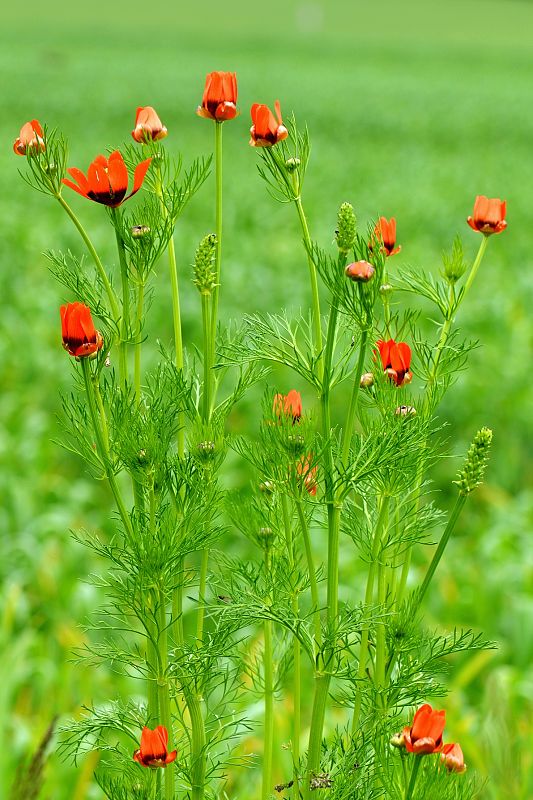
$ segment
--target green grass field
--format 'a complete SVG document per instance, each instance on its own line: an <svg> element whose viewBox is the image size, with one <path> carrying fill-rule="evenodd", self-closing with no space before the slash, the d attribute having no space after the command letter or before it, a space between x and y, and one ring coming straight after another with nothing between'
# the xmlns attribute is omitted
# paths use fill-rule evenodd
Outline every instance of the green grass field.
<svg viewBox="0 0 533 800"><path fill-rule="evenodd" d="M467 255L472 258L479 242L465 222L477 193L507 198L509 230L494 239L458 323L467 337L480 341L467 368L439 411L447 422L449 455L463 453L475 430L485 424L494 429L494 450L486 484L468 507L440 570L430 605L432 626L472 626L498 642L498 649L451 665L449 709L462 726L451 732L461 739L468 764L487 779L483 800L529 800L533 795L533 648L532 449L531 361L533 289L531 174L533 163L533 4L515 1L385 4L370 12L361 2L324 2L204 5L195 13L158 3L136 8L119 3L63 13L52 4L10 10L0 32L4 112L0 120L2 192L0 196L0 353L3 391L0 396L0 574L2 578L0 688L0 724L6 744L0 750L0 796L8 798L20 761L35 747L54 714L67 718L87 703L117 695L116 677L105 669L91 670L73 663L73 650L85 640L83 626L100 599L84 578L99 567L70 537L69 530L110 528L111 499L103 487L93 485L79 460L58 446L60 395L72 385L72 369L60 346L58 305L66 299L48 272L42 252L50 248L83 252L73 228L52 200L29 189L16 174L23 163L10 148L23 122L34 117L62 130L70 141L70 164L85 169L97 153L128 140L137 105L154 105L169 130L168 148L183 153L185 163L212 150L212 126L194 115L208 70L229 69L238 71L240 118L224 127L225 163L224 278L221 295L223 319L239 319L244 312L307 307L307 277L294 210L273 203L256 171L256 153L247 145L250 103L281 101L283 111L309 126L313 152L304 197L313 237L329 245L340 201L352 201L362 225L379 215L396 216L402 251L392 268L400 274L403 264L438 272L441 253L459 232ZM190 343L199 342L199 309L190 266L198 240L214 226L212 177L181 219L176 239L183 291L185 337ZM51 756L44 797L67 800L101 797L91 782L91 759L75 770ZM147 331L155 358L158 336L166 346L171 342L171 313L163 264ZM108 262L116 258L101 209L72 195L72 200ZM259 391L248 396L232 419L235 430L254 433L259 417ZM442 465L434 476L444 506L455 461ZM237 487L247 479L236 459L227 481ZM291 378L280 373L281 390L288 390Z"/></svg>

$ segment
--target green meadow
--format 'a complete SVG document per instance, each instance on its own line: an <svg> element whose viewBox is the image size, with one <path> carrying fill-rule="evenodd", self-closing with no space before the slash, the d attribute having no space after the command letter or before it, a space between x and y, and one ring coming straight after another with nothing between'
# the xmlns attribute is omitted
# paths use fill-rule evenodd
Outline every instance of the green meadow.
<svg viewBox="0 0 533 800"><path fill-rule="evenodd" d="M313 238L330 246L339 203L353 203L362 229L379 215L396 216L401 253L391 261L391 281L407 266L439 274L442 253L459 233L469 260L475 256L480 239L465 223L477 193L507 199L508 230L489 241L488 252L458 320L463 335L479 344L438 412L446 425L442 447L449 456L432 475L439 504L450 509L454 474L475 431L485 424L494 430L494 445L486 482L469 503L441 565L427 605L428 622L433 628L474 627L496 643L496 648L450 663L448 709L449 733L461 742L468 766L483 778L482 800L529 800L533 795L533 448L532 380L533 236L533 4L526 1L422 3L302 2L201 4L183 11L175 4L94 3L84 9L51 3L13 8L5 15L0 34L3 113L0 118L0 376L0 726L5 744L0 750L0 796L10 799L20 764L33 753L53 716L64 722L85 704L140 691L110 669L77 663L75 652L92 635L85 627L102 598L86 578L102 566L71 537L82 529L112 533L112 499L105 486L94 483L78 457L61 447L61 395L73 387L73 367L61 346L58 306L70 298L50 275L43 252L50 248L83 254L83 243L57 203L27 186L17 174L26 164L11 151L22 123L34 118L62 131L69 140L69 164L84 170L97 154L130 141L137 105L154 105L170 133L164 144L187 163L213 149L213 125L195 115L207 72L218 68L238 72L240 117L224 126L224 246L221 309L223 321L237 324L245 312L307 309L309 301L307 271L295 209L273 202L257 172L257 153L248 145L251 103L280 101L284 115L308 125L313 149L303 197ZM214 181L212 175L178 222L176 247L181 274L184 334L190 350L200 343L200 308L190 269L199 239L214 228ZM75 769L61 761L52 748L42 798L82 800L102 797L91 777L95 763L91 755ZM148 367L173 340L166 263L161 263L146 329ZM103 208L64 189L108 265L116 262L114 242ZM261 389L255 389L240 404L230 420L234 432L255 434L261 414ZM244 466L234 454L226 465L226 485L243 488L249 480ZM281 370L269 376L269 385L286 393L293 378ZM228 796L246 800L245 780ZM308 387L298 386L310 406L316 401ZM257 738L243 747L259 747Z"/></svg>

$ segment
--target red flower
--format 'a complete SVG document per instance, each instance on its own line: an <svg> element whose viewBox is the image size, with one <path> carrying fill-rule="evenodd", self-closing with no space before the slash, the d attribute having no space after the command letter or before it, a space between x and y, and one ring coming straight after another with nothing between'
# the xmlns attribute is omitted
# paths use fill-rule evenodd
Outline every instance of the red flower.
<svg viewBox="0 0 533 800"><path fill-rule="evenodd" d="M273 401L273 412L281 422L283 416L289 417L292 416L293 424L300 420L302 413L302 402L300 393L293 389L286 395L276 394Z"/></svg>
<svg viewBox="0 0 533 800"><path fill-rule="evenodd" d="M76 302L60 306L60 312L62 327L63 346L70 355L78 358L92 355L103 347L103 336L95 329L89 308L82 303Z"/></svg>
<svg viewBox="0 0 533 800"><path fill-rule="evenodd" d="M464 758L462 750L458 743L450 743L443 746L441 754L441 759L444 761L447 769L451 772L463 773L466 769L466 765L464 762Z"/></svg>
<svg viewBox="0 0 533 800"><path fill-rule="evenodd" d="M15 141L13 147L15 153L22 156L26 155L27 148L45 150L44 135L43 130L40 124L37 120L33 120L24 124L21 128L19 136Z"/></svg>
<svg viewBox="0 0 533 800"><path fill-rule="evenodd" d="M412 372L410 371L411 351L410 347L404 342L397 343L392 339L386 341L380 339L377 343L384 371L385 371L398 387L408 383L412 380Z"/></svg>
<svg viewBox="0 0 533 800"><path fill-rule="evenodd" d="M352 263L346 266L345 273L350 279L356 282L368 282L373 276L375 271L373 266L365 260L360 260L360 261Z"/></svg>
<svg viewBox="0 0 533 800"><path fill-rule="evenodd" d="M381 249L387 257L397 254L401 250L401 246L396 247L396 221L394 217L388 220L383 216L380 216L375 226L374 233L377 240L381 245Z"/></svg>
<svg viewBox="0 0 533 800"><path fill-rule="evenodd" d="M303 479L303 486L311 496L316 496L318 487L317 480L318 466L311 467L312 458L312 454L307 454L306 456L302 456L298 462L296 468L297 476Z"/></svg>
<svg viewBox="0 0 533 800"><path fill-rule="evenodd" d="M489 198L482 195L476 197L474 205L474 215L467 218L467 222L472 229L488 236L489 235L502 232L507 227L507 223L505 219L506 211L506 201L503 201L498 198Z"/></svg>
<svg viewBox="0 0 533 800"><path fill-rule="evenodd" d="M135 751L133 755L133 759L143 766L153 768L165 767L176 759L177 751L175 750L170 753L167 752L168 732L166 727L159 725L153 730L145 726L142 731L140 744L140 748Z"/></svg>
<svg viewBox="0 0 533 800"><path fill-rule="evenodd" d="M237 102L237 84L236 73L219 71L215 71L207 74L202 103L197 109L197 114L202 117L211 119L217 122L221 122L235 118L237 114L236 104Z"/></svg>
<svg viewBox="0 0 533 800"><path fill-rule="evenodd" d="M276 117L272 112L267 105L259 104L253 104L251 108L251 116L253 124L250 129L251 136L250 145L259 147L272 146L285 139L288 135L287 128L283 125L282 121L279 101L275 101L275 107Z"/></svg>
<svg viewBox="0 0 533 800"><path fill-rule="evenodd" d="M442 751L443 747L442 736L445 725L445 711L437 711L432 709L431 705L425 703L416 711L412 726L408 726L403 729L403 735L405 744L407 751L419 755L424 755Z"/></svg>
<svg viewBox="0 0 533 800"><path fill-rule="evenodd" d="M112 208L116 208L136 193L141 187L152 158L146 159L137 165L134 174L134 183L132 191L127 196L128 180L128 172L122 156L119 151L113 151L107 160L103 155L98 155L89 166L87 176L80 170L76 168L68 168L68 172L76 182L76 184L65 178L62 182L84 197Z"/></svg>
<svg viewBox="0 0 533 800"><path fill-rule="evenodd" d="M159 117L152 106L138 107L136 113L135 128L132 132L132 136L134 140L140 143L145 143L149 141L156 141L166 137L168 133L167 129L162 123Z"/></svg>

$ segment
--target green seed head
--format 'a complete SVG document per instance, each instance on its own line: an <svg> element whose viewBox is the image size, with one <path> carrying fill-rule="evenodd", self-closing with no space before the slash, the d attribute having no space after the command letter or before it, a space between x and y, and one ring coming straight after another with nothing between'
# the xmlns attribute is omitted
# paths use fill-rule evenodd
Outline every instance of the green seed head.
<svg viewBox="0 0 533 800"><path fill-rule="evenodd" d="M481 484L486 466L488 462L489 452L492 439L492 431L487 428L482 428L475 436L473 441L468 451L465 463L462 469L459 471L457 479L454 483L458 486L461 494L466 495L473 491L477 486Z"/></svg>
<svg viewBox="0 0 533 800"><path fill-rule="evenodd" d="M194 282L198 289L203 294L209 294L216 285L216 280L213 267L217 238L215 234L207 234L201 241L198 247L195 255L194 272Z"/></svg>
<svg viewBox="0 0 533 800"><path fill-rule="evenodd" d="M335 236L339 250L344 253L348 253L354 246L356 233L356 217L352 205L346 202L341 205L338 213L337 228Z"/></svg>

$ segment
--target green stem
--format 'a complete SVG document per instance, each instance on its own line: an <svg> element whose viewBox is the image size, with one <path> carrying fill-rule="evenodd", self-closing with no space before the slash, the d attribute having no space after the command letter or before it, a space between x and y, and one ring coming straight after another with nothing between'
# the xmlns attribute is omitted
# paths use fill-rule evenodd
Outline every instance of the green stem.
<svg viewBox="0 0 533 800"><path fill-rule="evenodd" d="M413 767L412 767L410 780L408 785L406 785L405 800L411 800L414 790L421 761L422 756L416 756L415 754L414 759Z"/></svg>
<svg viewBox="0 0 533 800"><path fill-rule="evenodd" d="M360 383L366 355L366 351L369 331L366 328L361 331L361 339L359 349L358 359L355 372L353 388L350 399L350 403L347 416L346 423L343 429L341 443L341 461L344 466L347 464L352 436L357 412L360 393Z"/></svg>
<svg viewBox="0 0 533 800"><path fill-rule="evenodd" d="M272 772L274 725L274 702L273 679L272 620L265 620L263 624L264 628L264 651L263 655L264 677L264 725L263 748L262 793L262 800L269 800L272 789ZM267 549L266 559L269 563L269 554Z"/></svg>
<svg viewBox="0 0 533 800"><path fill-rule="evenodd" d="M129 338L130 320L130 298L129 275L124 242L122 236L122 227L121 214L119 208L113 208L110 213L112 213L120 265L122 293L122 314L120 340L119 361L121 380L122 385L125 386L128 379L128 370L126 350L126 344Z"/></svg>
<svg viewBox="0 0 533 800"><path fill-rule="evenodd" d="M112 492L123 524L126 535L131 543L134 539L134 533L129 515L127 511L113 471L109 449L109 445L100 423L96 398L96 388L95 377L91 372L89 360L86 356L80 359L90 414L97 445L97 451L103 463L107 479Z"/></svg>
<svg viewBox="0 0 533 800"><path fill-rule="evenodd" d="M293 787L293 798L299 798L299 773L300 751L301 719L301 646L298 638L294 635L293 640L293 720L292 729ZM294 618L299 619L299 607L298 596L295 584L295 568L296 556L292 525L287 496L282 493L281 503L286 542L287 554L291 576L292 595L291 607Z"/></svg>
<svg viewBox="0 0 533 800"><path fill-rule="evenodd" d="M168 749L171 750L173 738L170 708L170 693L167 673L168 663L168 644L165 593L160 589L158 614L159 618L158 633L159 674L157 683L159 706L159 716L160 724L167 728L169 736ZM165 769L164 781L165 785L164 800L174 800L174 774L172 764Z"/></svg>
<svg viewBox="0 0 533 800"><path fill-rule="evenodd" d="M198 594L198 609L197 620L196 643L197 647L201 647L203 643L205 612L205 599L209 557L209 549L205 549L201 551L201 559Z"/></svg>
<svg viewBox="0 0 533 800"><path fill-rule="evenodd" d="M380 508L374 532L371 554L371 559L368 571L364 603L367 614L372 604L374 592L374 587L375 575L381 548L383 529L387 518L389 499L388 495L384 495L381 500ZM360 646L357 678L358 682L362 682L366 674L366 667L369 645L369 628L366 626L362 629ZM359 723L363 692L361 688L357 693L355 701L352 722L352 734L356 733Z"/></svg>
<svg viewBox="0 0 533 800"><path fill-rule="evenodd" d="M137 406L139 404L141 396L141 357L142 343L141 339L142 329L142 323L144 300L144 282L139 283L136 312L136 337L134 353L134 387Z"/></svg>
<svg viewBox="0 0 533 800"><path fill-rule="evenodd" d="M317 671L314 678L315 687L309 740L307 769L303 796L305 800L310 800L315 796L310 784L313 777L319 772L323 730L326 708L329 692L329 687L331 678L330 674Z"/></svg>
<svg viewBox="0 0 533 800"><path fill-rule="evenodd" d="M211 395L212 383L212 371L211 367L212 363L211 359L212 353L210 337L210 293L201 293L202 315L203 341L203 363L204 379L202 401L202 415L204 423L208 423L211 415L211 405L212 399Z"/></svg>
<svg viewBox="0 0 533 800"><path fill-rule="evenodd" d="M309 528L305 514L302 501L298 499L295 503L297 509L304 546L308 568L311 595L312 609L312 614L314 625L316 647L319 651L322 641L320 610L318 587L310 538Z"/></svg>
<svg viewBox="0 0 533 800"><path fill-rule="evenodd" d="M218 318L218 311L221 275L222 239L222 127L222 123L215 123L215 176L216 206L215 210L216 214L215 223L216 242L215 259L215 286L213 290L213 302L211 312L211 357L214 362L216 347L216 337Z"/></svg>
<svg viewBox="0 0 533 800"><path fill-rule="evenodd" d="M320 309L320 303L316 268L311 256L311 251L312 243L306 217L302 203L300 194L294 198L302 230L304 242L306 248L311 288L312 302L312 311L314 334L314 353L317 363L317 374L321 381L323 376L322 351L322 331Z"/></svg>
<svg viewBox="0 0 533 800"><path fill-rule="evenodd" d="M156 591L152 590L147 593L147 598L151 608L147 616L147 628L149 636L147 644L147 652L146 657L149 670L147 690L148 704L148 717L151 725L155 725L159 718L160 711L159 704L159 691L158 687L161 670L161 659L159 647L158 617L161 609L158 610L159 600ZM152 480L149 493L149 533L151 542L155 539L156 519L156 503L154 481Z"/></svg>
<svg viewBox="0 0 533 800"><path fill-rule="evenodd" d="M97 272L106 292L113 317L117 325L120 318L120 311L117 299L102 263L87 233L79 220L69 205L60 194L56 196L59 203L66 212L74 224L81 236L96 266Z"/></svg>
<svg viewBox="0 0 533 800"><path fill-rule="evenodd" d="M482 234L482 240L475 259L465 284L463 294L461 300L462 301L471 287L475 278L485 252L488 242L488 236Z"/></svg>
<svg viewBox="0 0 533 800"><path fill-rule="evenodd" d="M451 515L427 571L423 582L417 594L417 603L420 604L425 595L451 536L457 521L466 502L467 494L460 493L457 499Z"/></svg>
<svg viewBox="0 0 533 800"><path fill-rule="evenodd" d="M205 789L205 779L206 767L205 748L206 742L205 727L200 700L194 692L184 688L183 690L189 712L191 724L191 800L203 800Z"/></svg>

